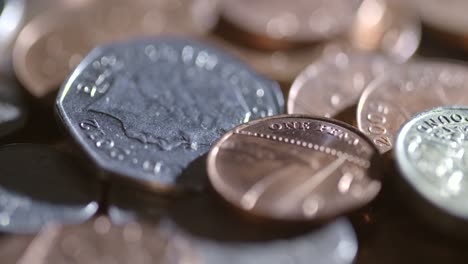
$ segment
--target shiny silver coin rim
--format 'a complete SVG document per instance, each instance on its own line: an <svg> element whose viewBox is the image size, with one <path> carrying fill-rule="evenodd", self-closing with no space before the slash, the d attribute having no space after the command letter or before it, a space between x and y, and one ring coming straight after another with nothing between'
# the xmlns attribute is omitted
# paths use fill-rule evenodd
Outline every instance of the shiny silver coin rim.
<svg viewBox="0 0 468 264"><path fill-rule="evenodd" d="M394 156L396 167L400 173L399 177L403 179L411 188L414 191L426 201L440 210L454 216L468 221L468 210L463 211L463 210L452 204L450 199L442 199L440 195L435 192L435 185L430 185L425 181L417 180L423 177L420 171L414 167L407 155L405 143L408 133L414 126L419 121L428 115L438 113L460 111L465 111L468 117L468 106L443 106L430 109L417 114L403 124L399 131L398 131L394 145Z"/></svg>

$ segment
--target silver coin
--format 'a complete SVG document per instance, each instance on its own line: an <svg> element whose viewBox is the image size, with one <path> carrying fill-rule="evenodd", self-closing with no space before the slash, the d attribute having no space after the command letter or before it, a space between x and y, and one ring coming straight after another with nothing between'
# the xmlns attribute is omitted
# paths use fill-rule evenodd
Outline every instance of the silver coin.
<svg viewBox="0 0 468 264"><path fill-rule="evenodd" d="M99 166L109 173L141 182L161 191L165 191L180 187L191 187L189 183L183 185L179 176L190 164L208 151L212 143L228 130L239 124L254 119L281 113L283 106L282 94L278 84L259 75L239 61L220 50L201 43L180 38L156 38L107 45L94 50L82 61L64 84L57 98L56 106L59 114L69 132Z"/></svg>
<svg viewBox="0 0 468 264"><path fill-rule="evenodd" d="M358 247L356 235L350 222L346 218L341 218L314 229L306 228L300 228L296 225L279 226L269 223L259 223L245 218L228 208L214 196L209 194L187 197L176 204L163 209L157 205L146 204L146 209L140 206L128 207L129 202L121 203L124 197L120 197L116 200L118 193L115 193L109 200L110 205L108 214L112 222L119 225L130 223L138 219L144 219L162 223L170 228L192 243L200 259L200 264L281 264L285 263L306 264L351 264L356 256ZM135 204L136 200L129 198ZM161 214L161 209L167 212Z"/></svg>
<svg viewBox="0 0 468 264"><path fill-rule="evenodd" d="M426 201L448 214L458 218L468 220L468 180L467 176L468 170L468 107L447 106L425 111L415 116L403 125L396 139L395 152L395 159L402 177L408 185Z"/></svg>
<svg viewBox="0 0 468 264"><path fill-rule="evenodd" d="M92 217L98 209L97 199L98 195L98 185L87 178L83 170L79 169L73 159L46 146L30 144L20 144L0 147L0 232L15 233L34 233L39 231L43 226L52 222L64 224L80 223Z"/></svg>

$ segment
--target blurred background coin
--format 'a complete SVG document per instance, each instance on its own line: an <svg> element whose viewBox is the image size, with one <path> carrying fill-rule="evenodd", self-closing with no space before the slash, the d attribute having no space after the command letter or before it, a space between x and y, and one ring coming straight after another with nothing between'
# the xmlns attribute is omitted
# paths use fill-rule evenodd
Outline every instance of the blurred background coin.
<svg viewBox="0 0 468 264"><path fill-rule="evenodd" d="M404 62L414 55L418 48L421 40L421 24L418 18L411 12L407 10L403 4L393 0L386 1L384 0L364 0L358 10L357 14L350 32L350 42L355 48L367 51L375 51L380 52L399 63Z"/></svg>
<svg viewBox="0 0 468 264"><path fill-rule="evenodd" d="M303 0L284 1L280 0L269 1L265 0L239 0L235 1L225 0L220 2L220 9L223 17L226 21L247 34L255 36L256 39L265 38L263 48L282 48L291 45L309 43L331 39L348 31L359 7L361 0L315 0L311 1Z"/></svg>
<svg viewBox="0 0 468 264"><path fill-rule="evenodd" d="M152 263L165 264L199 264L188 241L174 235L163 229L136 222L129 223L122 226L116 226L111 223L108 218L102 216L80 225L66 226L50 225L39 233L18 262L18 264L37 263L59 264L66 263L86 264L91 263L103 263L124 264L131 263L148 264Z"/></svg>
<svg viewBox="0 0 468 264"><path fill-rule="evenodd" d="M15 70L20 80L32 95L39 98L57 90L70 72L83 58L91 49L100 44L139 37L166 34L200 35L208 32L215 24L217 20L217 6L215 0L139 0L135 1L113 0L83 1L72 8L52 8L48 11L35 18L21 31L14 48L13 55Z"/></svg>
<svg viewBox="0 0 468 264"><path fill-rule="evenodd" d="M297 77L292 85L288 97L287 108L288 114L308 114L329 117L334 117L344 111L348 111L356 105L360 95L368 83L380 75L385 73L388 68L396 66L390 59L379 54L369 53L360 51L344 43L331 43L324 48L321 56L310 65Z"/></svg>
<svg viewBox="0 0 468 264"><path fill-rule="evenodd" d="M422 210L426 207L432 207L437 210L439 214L425 213L427 217L438 226L449 225L452 230L458 233L468 229L455 226L453 220L444 221L437 217L438 215L456 218L466 225L468 218L468 206L466 202L468 195L468 180L466 176L468 169L468 107L446 106L429 110L412 117L401 129L396 140L394 157L402 179L417 196L427 204L414 204L417 210ZM414 203L417 199L411 199Z"/></svg>
<svg viewBox="0 0 468 264"><path fill-rule="evenodd" d="M405 3L405 4L412 8L420 17L425 25L429 28L430 32L435 33L434 36L438 36L445 42L452 42L460 45L464 48L468 48L468 17L465 12L468 8L468 2L463 0L453 0L449 2L433 0L412 0Z"/></svg>
<svg viewBox="0 0 468 264"><path fill-rule="evenodd" d="M75 162L66 155L46 146L30 144L20 144L0 147L0 231L11 233L34 233L39 231L42 227L51 222L66 224L78 223L83 222L92 217L97 212L98 187L96 183L86 177L85 171L77 166Z"/></svg>
<svg viewBox="0 0 468 264"><path fill-rule="evenodd" d="M2 0L0 3L0 56L3 60L10 55L7 54L10 44L14 41L17 34L20 29L23 20L26 12L26 0Z"/></svg>
<svg viewBox="0 0 468 264"><path fill-rule="evenodd" d="M189 165L208 151L212 143L228 130L237 125L254 119L278 114L283 111L283 98L277 83L260 76L239 61L219 50L203 44L179 38L157 38L112 44L97 48L84 59L63 86L58 96L56 104L59 115L66 128L85 151L102 168L109 172L142 182L160 190L174 189L176 187L190 187L188 183L181 184L180 176Z"/></svg>
<svg viewBox="0 0 468 264"><path fill-rule="evenodd" d="M24 126L26 122L27 108L23 95L21 87L14 75L11 63L11 60L6 60L0 66L0 137L13 133Z"/></svg>
<svg viewBox="0 0 468 264"><path fill-rule="evenodd" d="M367 138L350 126L340 122L323 118L294 115L279 116L253 121L235 128L222 137L210 151L207 161L209 178L216 191L235 207L268 219L304 221L318 221L332 218L363 206L372 201L379 192L381 187L380 179L382 175L375 155L379 153Z"/></svg>
<svg viewBox="0 0 468 264"><path fill-rule="evenodd" d="M155 212L160 205L145 203L147 207L137 206L128 207L130 201L136 201L133 197L127 195L123 196L116 192L109 200L109 217L112 222L120 225L138 221L158 222L174 231L193 245L193 249L198 255L200 264L281 264L286 263L309 264L312 259L314 263L327 264L351 264L355 258L358 247L356 235L349 220L342 218L314 228L297 225L283 225L273 224L269 221L265 222L257 222L253 219L246 218L225 205L215 194L208 192L183 197L174 201L166 210L165 215Z"/></svg>
<svg viewBox="0 0 468 264"><path fill-rule="evenodd" d="M394 139L398 130L404 122L417 113L437 106L452 105L463 105L468 103L466 92L468 88L468 67L459 63L428 60L420 60L406 64L388 71L368 85L363 92L359 101L357 111L357 121L359 129L371 138L381 153L386 152L393 148Z"/></svg>

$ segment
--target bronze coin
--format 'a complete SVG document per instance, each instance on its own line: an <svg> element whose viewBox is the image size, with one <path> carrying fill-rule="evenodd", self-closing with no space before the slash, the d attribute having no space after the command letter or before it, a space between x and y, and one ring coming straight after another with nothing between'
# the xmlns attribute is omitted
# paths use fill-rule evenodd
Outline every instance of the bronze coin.
<svg viewBox="0 0 468 264"><path fill-rule="evenodd" d="M223 0L220 9L225 20L246 32L258 36L266 37L273 42L286 42L295 43L314 42L332 38L345 32L349 29L360 3L363 0L295 0L291 1L275 0L238 0L234 1L228 0Z"/></svg>
<svg viewBox="0 0 468 264"><path fill-rule="evenodd" d="M419 46L421 39L421 24L417 17L395 1L377 0L364 0L361 5L358 11L352 28L350 32L350 38L352 45L362 50L375 51L379 51L398 62L403 62L409 59L416 51Z"/></svg>
<svg viewBox="0 0 468 264"><path fill-rule="evenodd" d="M162 226L155 226L139 222L132 222L119 226L113 225L108 218L103 216L85 224L74 226L58 226L52 225L44 229L34 240L18 262L19 264L40 263L54 264L69 263L83 264L94 263L106 263L123 264L132 263L147 264L151 263L166 264L194 264L198 262L190 242L174 232Z"/></svg>
<svg viewBox="0 0 468 264"><path fill-rule="evenodd" d="M358 128L368 136L382 153L392 150L397 132L403 123L417 113L437 106L456 105L468 105L468 97L466 93L468 86L468 67L458 63L426 60L419 60L393 69L375 80L366 87L362 94L358 104L357 113Z"/></svg>
<svg viewBox="0 0 468 264"><path fill-rule="evenodd" d="M285 83L290 84L299 73L319 56L322 46L308 46L295 49L272 51L274 52L262 51L234 44L218 38L210 37L207 41L222 48L233 55L237 57L250 66L258 72L281 83Z"/></svg>
<svg viewBox="0 0 468 264"><path fill-rule="evenodd" d="M291 114L309 114L327 117L333 117L345 110L356 105L360 95L368 83L394 65L389 59L381 55L373 53L362 52L342 43L333 43L324 48L321 56L304 70L295 80L290 89L287 105L287 111Z"/></svg>
<svg viewBox="0 0 468 264"><path fill-rule="evenodd" d="M319 221L332 218L369 203L380 192L380 168L376 162L378 151L368 139L358 131L345 123L324 118L299 115L284 115L257 120L238 126L223 136L213 147L208 156L207 162L209 178L216 191L229 202L235 206L252 214L271 219L300 221L309 220Z"/></svg>
<svg viewBox="0 0 468 264"><path fill-rule="evenodd" d="M99 1L91 1L73 8L64 9L60 8L49 11L34 19L22 30L14 47L13 58L16 72L20 80L26 87L30 93L36 97L42 97L51 92L56 91L69 72L79 63L84 55L97 45L136 37L151 36L163 34L181 34L198 35L208 32L214 25L217 19L217 9L216 0L181 0L177 1L169 0L150 0L124 1L101 0Z"/></svg>

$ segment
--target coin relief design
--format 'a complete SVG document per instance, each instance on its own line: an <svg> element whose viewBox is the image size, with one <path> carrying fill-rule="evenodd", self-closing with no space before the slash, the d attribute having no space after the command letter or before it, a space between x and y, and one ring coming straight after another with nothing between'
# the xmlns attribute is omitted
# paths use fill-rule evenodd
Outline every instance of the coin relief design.
<svg viewBox="0 0 468 264"><path fill-rule="evenodd" d="M328 117L332 117L352 106L357 104L360 95L369 82L385 72L389 68L394 65L391 61L382 55L371 53L362 52L355 49L346 44L338 43L333 43L326 46L323 50L321 56L304 70L296 79L292 85L289 93L287 107L288 113L293 114L309 114Z"/></svg>
<svg viewBox="0 0 468 264"><path fill-rule="evenodd" d="M277 84L258 75L236 60L221 51L199 43L177 38L162 38L160 39L140 40L109 45L96 49L84 59L62 88L57 101L58 113L75 139L83 146L88 154L102 167L110 172L146 182L163 189L175 187L179 176L190 163L208 151L212 143L228 130L237 125L258 118L282 113L283 101L281 92Z"/></svg>
<svg viewBox="0 0 468 264"><path fill-rule="evenodd" d="M403 123L417 113L434 107L448 105L463 105L468 103L468 97L464 91L468 88L468 68L462 64L438 61L417 61L392 69L369 84L363 92L358 104L357 119L359 129L369 136L382 153L392 149L397 131Z"/></svg>
<svg viewBox="0 0 468 264"><path fill-rule="evenodd" d="M414 117L403 126L396 141L396 160L402 176L413 188L427 200L446 211L456 216L463 218L468 217L468 207L465 200L468 195L468 179L466 175L468 168L468 126L468 107L441 107L424 112Z"/></svg>
<svg viewBox="0 0 468 264"><path fill-rule="evenodd" d="M381 187L378 163L374 163L377 151L367 139L347 125L330 120L297 115L289 115L263 119L239 126L228 133L212 148L208 157L208 167L209 177L215 189L227 200L239 208L264 217L285 220L321 220L331 218L364 205L371 201L378 193Z"/></svg>

